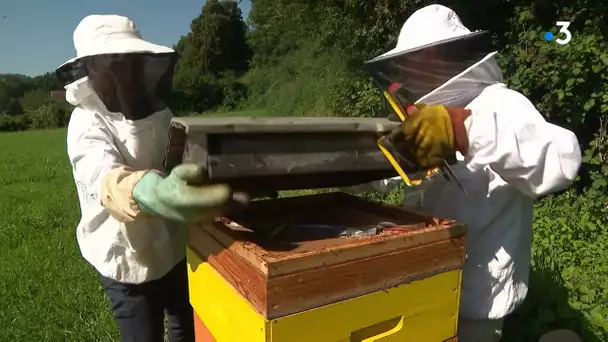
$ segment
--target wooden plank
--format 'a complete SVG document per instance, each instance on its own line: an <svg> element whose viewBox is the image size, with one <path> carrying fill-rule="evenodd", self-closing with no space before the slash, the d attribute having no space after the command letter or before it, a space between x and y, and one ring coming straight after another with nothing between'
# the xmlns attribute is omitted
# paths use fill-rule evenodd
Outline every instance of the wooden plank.
<svg viewBox="0 0 608 342"><path fill-rule="evenodd" d="M276 252L265 250L257 245L245 240L242 234L221 224L200 226L224 246L248 261L269 278L273 278L310 269L347 262L353 260L448 240L465 235L466 230L464 225L449 222L426 228L422 228L425 224L433 222L432 217L397 207L384 206L363 200L357 197L345 194L334 193L326 194L257 202L251 205L251 211L257 213L263 217L272 212L285 214L290 209L301 207L303 211L310 207L312 202L322 208L330 205L335 208L347 206L353 208L353 212L358 209L374 214L380 214L378 221L408 218L409 223L413 225L422 223L421 227L410 231L388 236L378 236L366 239L342 239L338 245L325 248L295 253Z"/></svg>
<svg viewBox="0 0 608 342"><path fill-rule="evenodd" d="M424 222L438 229L443 229L452 230L453 237L458 237L466 235L466 231L459 227L455 229L450 229L455 226L463 226L452 219L433 217L426 213L399 205L389 204L380 202L365 200L357 196L341 192L327 194L335 197L331 201L339 202L353 209L359 209L373 212L379 215L383 215L388 219L402 219L407 216L411 222ZM425 234L425 232L420 232L420 234Z"/></svg>
<svg viewBox="0 0 608 342"><path fill-rule="evenodd" d="M275 216L284 216L295 211L300 212L298 215L306 214L307 211L318 210L326 210L330 208L334 211L340 211L349 210L348 216L352 213L358 212L373 216L379 220L394 220L403 225L424 223L428 226L436 226L439 228L449 229L454 220L436 218L401 206L391 205L366 200L354 195L338 192L333 192L329 193L285 198L270 200L252 202L247 213L238 214L233 217L240 218L253 215L265 217L264 214L272 214ZM349 217L342 217L339 221L349 221ZM465 235L461 231L457 236Z"/></svg>
<svg viewBox="0 0 608 342"><path fill-rule="evenodd" d="M360 342L364 341L401 342L442 342L456 333L460 269L437 275L417 282L379 291L352 299L272 320L272 341L299 342Z"/></svg>
<svg viewBox="0 0 608 342"><path fill-rule="evenodd" d="M314 132L347 132L351 133L360 132L371 132L386 133L399 126L399 122L393 122L385 118L332 117L216 117L208 116L206 117L177 117L172 119L172 121L186 126L188 130L188 134L221 133L291 133Z"/></svg>
<svg viewBox="0 0 608 342"><path fill-rule="evenodd" d="M211 236L222 246L228 249L248 262L262 274L268 278L268 264L263 259L262 249L258 246L250 242L244 240L223 227L219 228L219 224L202 224L198 226L190 227L191 231L199 229L204 230L207 234Z"/></svg>
<svg viewBox="0 0 608 342"><path fill-rule="evenodd" d="M250 242L234 240L232 236L225 231L207 225L202 228L228 249L246 260L270 279L311 269L328 266L362 258L367 258L377 255L431 244L452 239L466 230L464 225L454 225L450 230L430 228L425 230L425 234L406 234L391 236L379 237L373 244L362 240L356 240L348 244L334 248L326 253L308 252L296 255L286 255L281 258L275 257L271 252L265 251Z"/></svg>
<svg viewBox="0 0 608 342"><path fill-rule="evenodd" d="M203 183L225 183L235 190L243 190L243 192L251 192L255 193L260 189L266 191L271 190L275 191L305 189L319 189L349 187L367 183L381 179L387 179L397 176L396 170L392 169L369 171L363 171L353 170L349 171L329 172L320 173L316 172L297 174L287 174L256 176L249 176L234 178L217 178L200 180ZM195 163L199 164L196 160Z"/></svg>
<svg viewBox="0 0 608 342"><path fill-rule="evenodd" d="M182 146L184 162L195 163L205 166L208 173L198 181L210 183L228 183L232 188L246 189L250 186L280 190L299 188L309 188L344 186L349 186L396 176L396 172L378 148L376 142L379 136L375 132L309 133L232 133L214 134L188 133L186 143ZM173 122L172 127L178 127L179 122Z"/></svg>
<svg viewBox="0 0 608 342"><path fill-rule="evenodd" d="M460 268L464 263L464 238L459 238L452 241L440 242L430 246L418 247L389 254L323 268L316 269L268 280L268 300L266 317L272 319L366 294L429 277L433 275Z"/></svg>
<svg viewBox="0 0 608 342"><path fill-rule="evenodd" d="M414 237L412 236L387 236L373 244L361 244L350 246L342 246L331 251L331 253L314 255L311 252L309 258L295 258L269 263L268 272L270 278L273 278L298 272L342 263L361 258L368 258L385 253L391 253L397 251L436 243L448 240L452 238L452 232L444 230L429 230L427 234ZM464 228L462 225L457 227Z"/></svg>
<svg viewBox="0 0 608 342"><path fill-rule="evenodd" d="M204 261L208 262L219 273L245 298L261 313L266 312L267 298L267 281L263 274L245 260L241 258L230 250L223 247L218 241L201 229L191 228L189 231L189 245L194 252Z"/></svg>
<svg viewBox="0 0 608 342"><path fill-rule="evenodd" d="M304 152L297 153L297 157L294 157L294 152L274 153L259 153L253 154L244 152L239 154L226 154L209 157L209 166L208 175L211 180L219 179L228 181L232 179L245 177L250 178L268 176L292 176L298 174L305 174L309 176L317 174L321 176L327 173L337 173L346 170L364 172L375 172L379 170L390 171L390 164L383 168L378 167L379 164L386 164L386 160L383 154L374 150L332 152L316 151L308 153Z"/></svg>

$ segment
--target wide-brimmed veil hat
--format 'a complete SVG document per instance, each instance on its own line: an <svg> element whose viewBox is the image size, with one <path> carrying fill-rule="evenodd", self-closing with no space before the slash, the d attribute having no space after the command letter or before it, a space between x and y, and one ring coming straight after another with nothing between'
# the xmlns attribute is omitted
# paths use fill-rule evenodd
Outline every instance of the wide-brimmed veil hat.
<svg viewBox="0 0 608 342"><path fill-rule="evenodd" d="M414 12L403 25L400 31L396 47L366 62L367 68L380 89L384 91L386 96L393 97L393 101L404 105L426 101L447 101L455 99L460 101L484 87L502 80L501 72L493 57L497 54L488 31L477 30L473 32L464 26L457 14L451 9L442 5L434 4L422 8ZM390 95L387 91L393 83L399 84L402 91L402 103L395 99L396 94ZM446 89L450 94L448 99Z"/></svg>
<svg viewBox="0 0 608 342"><path fill-rule="evenodd" d="M73 39L76 55L58 67L55 72L58 78L64 82L66 91L65 96L66 101L73 105L84 105L86 99L92 99L96 102L92 104L94 108L103 107L100 99L96 96L90 96L95 94L90 84L84 62L89 57L102 55L109 56L117 54L144 54L148 58L154 58L158 61L160 66L170 66L177 57L175 51L171 48L149 42L143 39L135 23L127 17L116 15L88 15L78 24L73 35Z"/></svg>
<svg viewBox="0 0 608 342"><path fill-rule="evenodd" d="M415 50L424 46L455 38L464 38L481 31L471 31L465 27L456 13L451 9L442 5L434 4L422 8L413 13L406 21L401 28L396 47L378 56L374 59L405 53L410 50Z"/></svg>
<svg viewBox="0 0 608 342"><path fill-rule="evenodd" d="M133 21L127 17L116 15L90 15L82 19L74 31L73 38L74 45L76 52L76 57L72 58L60 65L57 69L61 69L78 61L83 58L97 55L110 54L144 53L159 54L175 53L175 51L171 48L149 42L143 39L137 27Z"/></svg>

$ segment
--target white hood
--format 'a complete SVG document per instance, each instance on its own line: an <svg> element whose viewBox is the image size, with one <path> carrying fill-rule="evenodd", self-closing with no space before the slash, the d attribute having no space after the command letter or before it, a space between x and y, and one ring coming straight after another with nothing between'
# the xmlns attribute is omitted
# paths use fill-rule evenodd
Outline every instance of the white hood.
<svg viewBox="0 0 608 342"><path fill-rule="evenodd" d="M94 90L92 88L88 77L83 77L65 86L66 93L65 95L66 101L74 106L77 106L89 111L98 112L102 111L107 112L105 106Z"/></svg>

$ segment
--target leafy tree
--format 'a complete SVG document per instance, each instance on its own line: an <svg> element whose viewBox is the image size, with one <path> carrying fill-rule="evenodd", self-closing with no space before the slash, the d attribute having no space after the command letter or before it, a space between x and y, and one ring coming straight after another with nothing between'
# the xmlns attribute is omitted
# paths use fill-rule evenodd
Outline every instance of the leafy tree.
<svg viewBox="0 0 608 342"><path fill-rule="evenodd" d="M21 75L0 75L0 116L0 131L23 130L31 128L52 128L64 126L71 111L71 107L66 103L58 103L51 100L49 92L61 88L61 84L52 72L34 78Z"/></svg>
<svg viewBox="0 0 608 342"><path fill-rule="evenodd" d="M66 110L59 103L51 102L42 105L34 111L29 113L29 118L31 122L30 127L34 129L40 129L57 128L65 126L67 122Z"/></svg>
<svg viewBox="0 0 608 342"><path fill-rule="evenodd" d="M18 99L21 109L25 112L29 112L35 110L48 103L52 101L49 94L49 91L47 91L42 88L36 88L26 92Z"/></svg>
<svg viewBox="0 0 608 342"><path fill-rule="evenodd" d="M16 115L21 113L22 109L18 100L23 94L23 93L32 88L34 82L29 77L21 75L12 75L8 74L6 75L0 75L0 113L7 115Z"/></svg>
<svg viewBox="0 0 608 342"><path fill-rule="evenodd" d="M225 93L224 87L233 88L232 84L227 85L221 79L225 73L240 75L246 71L251 54L245 38L247 29L242 19L242 14L235 1L227 1L209 0L205 4L200 15L191 22L191 31L177 43L176 47L181 55L174 79L177 106L182 108L187 107L191 110L201 111L218 106L222 103Z"/></svg>

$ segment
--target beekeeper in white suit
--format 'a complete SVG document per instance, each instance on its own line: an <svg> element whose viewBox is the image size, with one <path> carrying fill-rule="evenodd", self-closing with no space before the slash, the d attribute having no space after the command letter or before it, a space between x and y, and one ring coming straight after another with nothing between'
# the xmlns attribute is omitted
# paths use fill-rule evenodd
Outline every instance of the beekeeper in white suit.
<svg viewBox="0 0 608 342"><path fill-rule="evenodd" d="M122 341L137 342L162 341L165 335L164 318L166 313L168 325L168 337L170 342L194 342L194 320L189 298L185 254L188 230L179 223L193 220L212 219L232 197L230 189L223 185L196 187L188 185L188 180L200 178L203 171L196 165L179 165L168 175L163 174L163 163L172 113L167 105L176 58L174 49L145 41L134 23L128 18L116 15L91 15L84 18L75 29L73 37L77 55L59 67L56 74L66 83L66 100L76 107L71 116L67 133L67 148L81 209L81 219L77 227L77 239L82 255L97 271L119 328Z"/></svg>
<svg viewBox="0 0 608 342"><path fill-rule="evenodd" d="M406 189L405 204L437 216L451 218L467 224L468 230L465 265L463 274L459 328L459 342L480 342L499 341L502 332L503 320L521 304L527 294L531 254L533 202L536 197L566 188L576 176L581 162L581 152L576 136L570 131L547 122L526 97L504 85L501 71L494 58L495 52L490 54L468 69L419 99L416 104L428 104L403 123L402 132L411 136L411 153L416 156L423 142L426 155L418 154L424 163L432 159L428 152L441 150L446 146L458 151L459 163L452 169L467 192L468 197L454 184L440 178L431 179L418 187ZM450 38L467 36L472 33L462 23L454 11L441 5L430 5L415 12L403 25L396 48L389 53L396 53ZM349 191L379 190L388 191L401 182L400 177L358 186Z"/></svg>

